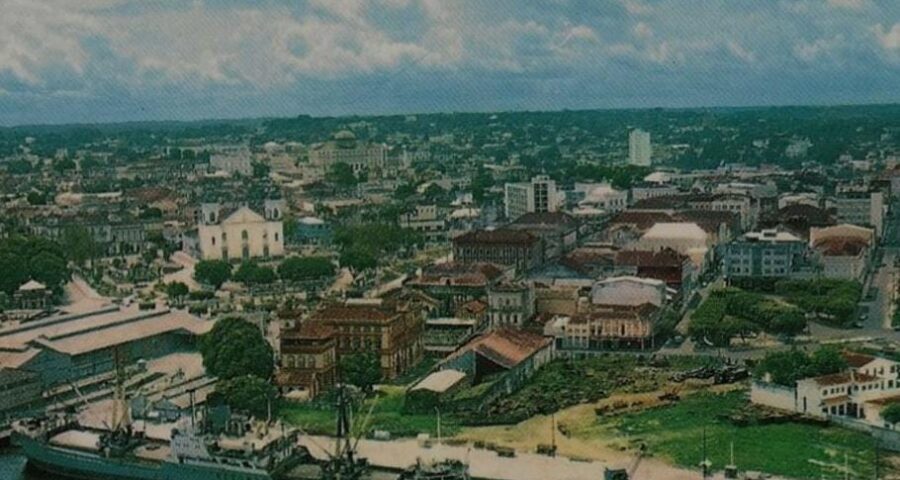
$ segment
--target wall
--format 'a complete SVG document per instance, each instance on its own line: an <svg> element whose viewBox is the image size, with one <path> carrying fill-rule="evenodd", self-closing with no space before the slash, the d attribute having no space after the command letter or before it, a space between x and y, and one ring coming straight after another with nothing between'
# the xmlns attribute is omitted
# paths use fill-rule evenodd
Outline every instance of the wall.
<svg viewBox="0 0 900 480"><path fill-rule="evenodd" d="M754 382L751 391L751 402L757 404L788 411L796 411L796 391L792 388L758 382Z"/></svg>

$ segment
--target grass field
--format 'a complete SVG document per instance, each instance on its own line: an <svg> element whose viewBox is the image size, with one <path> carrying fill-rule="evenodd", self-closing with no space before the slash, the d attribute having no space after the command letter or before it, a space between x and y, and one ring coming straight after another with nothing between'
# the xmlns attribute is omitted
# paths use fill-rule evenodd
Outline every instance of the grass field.
<svg viewBox="0 0 900 480"><path fill-rule="evenodd" d="M367 400L353 412L355 425L369 433L374 430L382 430L390 432L394 437L411 437L421 433L428 433L435 437L437 428L436 415L403 414L404 389L400 387L383 387L377 398ZM313 403L285 403L279 410L280 416L288 423L299 427L311 434L333 434L335 430L335 412L332 406ZM458 432L459 426L448 415L442 418L442 435L448 436ZM363 425L371 407L372 415L368 422Z"/></svg>
<svg viewBox="0 0 900 480"><path fill-rule="evenodd" d="M730 444L734 442L735 462L741 470L754 470L795 478L843 478L845 455L851 473L850 478L873 478L875 455L872 440L866 435L849 430L833 427L826 428L796 423L737 426L728 421L728 415L746 404L745 393L738 391L722 394L700 393L690 396L675 404L632 413L600 418L595 422L584 422L570 432L572 436L584 439L607 438L633 447L642 442L646 445L649 453L685 467L696 467L701 460L704 429L706 438L707 455L715 470L720 470L730 462Z"/></svg>

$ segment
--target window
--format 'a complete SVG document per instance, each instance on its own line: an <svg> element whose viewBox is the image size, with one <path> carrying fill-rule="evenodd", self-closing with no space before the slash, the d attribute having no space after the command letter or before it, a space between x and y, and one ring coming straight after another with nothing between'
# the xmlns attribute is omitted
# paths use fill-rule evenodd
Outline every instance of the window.
<svg viewBox="0 0 900 480"><path fill-rule="evenodd" d="M211 238L211 243L214 247L216 244L216 237L214 236L212 237Z"/></svg>
<svg viewBox="0 0 900 480"><path fill-rule="evenodd" d="M242 230L241 236L242 238L242 240L248 240L249 236L247 230Z"/></svg>

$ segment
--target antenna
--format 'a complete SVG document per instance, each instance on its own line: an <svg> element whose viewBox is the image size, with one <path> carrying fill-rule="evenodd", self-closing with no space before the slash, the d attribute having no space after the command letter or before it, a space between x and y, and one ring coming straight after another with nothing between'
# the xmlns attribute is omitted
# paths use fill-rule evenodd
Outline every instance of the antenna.
<svg viewBox="0 0 900 480"><path fill-rule="evenodd" d="M196 416L195 403L194 389L190 389L188 393L189 393L189 398L191 413L191 423L192 431L195 427L195 420Z"/></svg>
<svg viewBox="0 0 900 480"><path fill-rule="evenodd" d="M556 429L555 412L551 414L551 447L554 457L556 453Z"/></svg>

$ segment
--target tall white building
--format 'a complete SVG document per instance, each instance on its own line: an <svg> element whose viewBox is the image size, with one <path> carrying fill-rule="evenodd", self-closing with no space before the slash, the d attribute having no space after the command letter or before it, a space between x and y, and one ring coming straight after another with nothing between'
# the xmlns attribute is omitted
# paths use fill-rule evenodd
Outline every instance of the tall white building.
<svg viewBox="0 0 900 480"><path fill-rule="evenodd" d="M197 231L197 245L200 258L204 260L223 259L223 260L277 257L284 255L283 221L284 205L283 200L266 200L264 216L257 213L247 207L241 207L222 219L221 206L215 202L201 205L201 219Z"/></svg>
<svg viewBox="0 0 900 480"><path fill-rule="evenodd" d="M365 170L382 169L385 164L387 153L387 147L382 144L359 141L352 132L345 130L336 133L330 141L315 145L309 151L310 164L321 169L326 172L338 163L347 163L356 175Z"/></svg>
<svg viewBox="0 0 900 480"><path fill-rule="evenodd" d="M508 219L513 220L527 213L544 212L557 212L564 201L564 194L557 189L555 181L546 176L535 176L530 182L509 183L505 184L505 214Z"/></svg>
<svg viewBox="0 0 900 480"><path fill-rule="evenodd" d="M642 166L651 166L652 149L650 137L650 133L639 129L635 129L630 132L629 139L629 163L633 165Z"/></svg>

